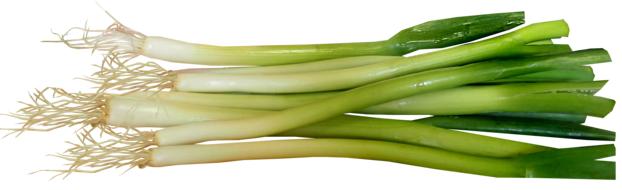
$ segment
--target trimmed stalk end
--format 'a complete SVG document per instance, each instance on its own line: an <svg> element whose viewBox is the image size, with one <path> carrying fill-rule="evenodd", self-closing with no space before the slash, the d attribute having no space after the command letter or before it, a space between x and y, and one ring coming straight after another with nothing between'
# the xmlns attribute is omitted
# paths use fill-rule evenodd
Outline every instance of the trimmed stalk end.
<svg viewBox="0 0 622 190"><path fill-rule="evenodd" d="M569 36L570 29L569 26L565 20L555 20L553 21L542 22L531 24L522 28L511 34L512 35L520 36L520 38L523 44L527 44L532 42Z"/></svg>
<svg viewBox="0 0 622 190"><path fill-rule="evenodd" d="M602 145L571 148L561 149L536 153L517 158L518 162L524 165L526 170L525 177L546 178L564 178L587 179L615 179L615 162L601 161L595 160L615 155L615 148L613 144L608 145Z"/></svg>
<svg viewBox="0 0 622 190"><path fill-rule="evenodd" d="M527 171L526 177L533 178L554 178L577 179L601 179L614 180L616 179L615 168L615 162L603 161L580 161L576 162L572 162L550 163L539 165L531 166Z"/></svg>

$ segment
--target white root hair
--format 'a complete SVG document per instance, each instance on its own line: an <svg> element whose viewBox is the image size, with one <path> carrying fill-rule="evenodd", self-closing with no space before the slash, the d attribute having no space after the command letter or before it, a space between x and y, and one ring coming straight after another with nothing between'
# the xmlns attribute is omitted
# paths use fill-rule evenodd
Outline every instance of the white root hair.
<svg viewBox="0 0 622 190"><path fill-rule="evenodd" d="M43 42L61 42L71 48L78 49L92 49L92 53L99 51L106 53L114 53L125 62L140 55L143 51L143 47L146 35L136 31L122 24L113 17L109 15L115 22L105 29L90 29L85 22L85 27L73 27L62 34L51 32L58 37L58 40L49 40Z"/></svg>
<svg viewBox="0 0 622 190"><path fill-rule="evenodd" d="M25 106L13 113L4 114L18 119L22 121L20 128L4 129L14 131L8 135L15 133L18 135L26 131L49 131L63 127L80 126L81 129L90 126L94 127L109 128L106 124L107 112L107 95L102 94L70 93L60 88L53 88L49 87L42 90L37 90L30 95L31 102L18 102Z"/></svg>
<svg viewBox="0 0 622 190"><path fill-rule="evenodd" d="M176 76L174 72L166 69L153 62L137 63L127 63L119 60L117 54L110 54L103 61L99 71L94 73L90 76L81 79L91 82L98 86L99 86L97 92L100 93L108 92L110 90L116 90L122 93L128 93L142 91L148 91L153 90L157 92L172 89L174 84L174 80Z"/></svg>
<svg viewBox="0 0 622 190"><path fill-rule="evenodd" d="M124 138L118 138L114 137L110 139L102 140L97 140L91 136L92 131L85 130L78 135L79 143L66 142L73 146L61 153L50 155L70 162L67 169L45 170L40 170L32 173L43 172L58 172L52 179L61 176L67 177L72 173L96 173L107 169L116 168L127 167L124 173L135 167L143 168L149 163L151 148L155 146L153 139L153 132L142 132L132 128L128 128L118 134L123 134Z"/></svg>

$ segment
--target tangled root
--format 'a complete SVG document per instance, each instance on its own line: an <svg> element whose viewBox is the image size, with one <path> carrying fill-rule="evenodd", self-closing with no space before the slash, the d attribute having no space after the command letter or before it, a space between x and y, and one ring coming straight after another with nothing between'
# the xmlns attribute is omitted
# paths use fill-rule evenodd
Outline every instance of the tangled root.
<svg viewBox="0 0 622 190"><path fill-rule="evenodd" d="M107 108L107 96L102 94L69 93L60 88L46 88L42 90L38 90L30 95L31 102L18 102L25 106L13 113L5 114L21 120L22 128L6 129L14 131L8 135L15 133L20 134L26 131L49 131L63 127L80 126L81 129L89 126L106 128Z"/></svg>
<svg viewBox="0 0 622 190"><path fill-rule="evenodd" d="M160 91L167 89L171 89L173 86L175 75L172 71L163 68L154 62L138 63L133 63L129 64L119 60L117 54L110 54L103 61L99 71L94 73L90 76L82 79L94 83L99 86L98 93L103 93L109 90L115 90L120 91L123 93L128 93L140 91L147 91L151 90Z"/></svg>
<svg viewBox="0 0 622 190"><path fill-rule="evenodd" d="M154 146L153 136L153 132L142 132L129 128L119 134L124 134L124 138L116 138L100 141L99 142L91 136L92 131L84 131L78 135L79 142L75 143L67 142L73 146L62 153L51 155L70 162L68 169L54 170L41 170L32 173L43 172L57 172L58 174L52 177L52 179L64 175L65 178L72 173L96 173L107 169L114 168L128 167L124 173L135 167L144 168L149 161L150 155L150 147Z"/></svg>
<svg viewBox="0 0 622 190"><path fill-rule="evenodd" d="M120 22L113 18L115 22L105 29L101 30L88 29L86 22L84 27L75 27L71 28L62 34L52 32L58 37L58 40L43 41L46 42L61 42L71 48L78 49L92 49L92 53L99 51L107 53L112 53L118 55L120 59L124 60L124 62L140 55L143 51L143 46L146 36L120 23Z"/></svg>

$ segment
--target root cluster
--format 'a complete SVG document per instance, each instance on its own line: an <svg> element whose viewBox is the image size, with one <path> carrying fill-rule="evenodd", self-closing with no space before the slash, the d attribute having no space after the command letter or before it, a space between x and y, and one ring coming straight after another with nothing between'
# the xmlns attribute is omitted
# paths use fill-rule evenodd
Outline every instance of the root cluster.
<svg viewBox="0 0 622 190"><path fill-rule="evenodd" d="M165 69L153 62L137 63L125 63L119 60L115 54L111 54L104 59L99 71L94 73L90 76L83 79L91 82L98 86L99 86L98 93L102 93L111 90L115 90L124 93L128 93L140 91L160 91L173 88L175 74L171 71Z"/></svg>
<svg viewBox="0 0 622 190"><path fill-rule="evenodd" d="M9 129L16 133L20 134L26 131L49 131L64 127L78 126L84 128L89 126L98 127L105 125L107 116L107 96L102 94L74 93L70 93L60 88L46 88L42 90L38 90L30 95L30 102L18 102L25 106L13 113L6 114L21 121L21 128Z"/></svg>
<svg viewBox="0 0 622 190"><path fill-rule="evenodd" d="M126 26L115 20L114 23L105 29L91 29L86 26L82 27L75 27L71 28L62 34L54 33L58 38L58 40L44 41L45 42L61 42L71 48L78 49L92 49L92 52L100 51L109 54L115 54L121 59L125 61L129 60L141 54L143 50L143 46L146 36Z"/></svg>
<svg viewBox="0 0 622 190"><path fill-rule="evenodd" d="M41 170L36 172L55 172L59 173L52 178L62 176L66 177L72 173L94 173L113 168L127 167L126 171L136 167L145 167L149 161L150 155L150 147L154 146L153 137L153 132L141 132L134 129L124 129L124 131L118 132L123 138L113 137L107 140L94 139L92 135L93 131L84 131L78 135L79 143L73 143L67 142L73 146L64 152L52 156L60 158L69 162L67 169L51 170Z"/></svg>

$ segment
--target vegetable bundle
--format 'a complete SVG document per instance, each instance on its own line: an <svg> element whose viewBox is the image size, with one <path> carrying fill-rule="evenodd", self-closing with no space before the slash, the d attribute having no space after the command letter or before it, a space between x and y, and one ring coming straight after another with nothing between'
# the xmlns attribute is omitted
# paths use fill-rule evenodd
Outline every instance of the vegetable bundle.
<svg viewBox="0 0 622 190"><path fill-rule="evenodd" d="M613 144L570 148L556 148L459 131L480 131L588 140L615 141L615 132L581 124L587 116L605 117L613 108L616 101L595 95L607 82L595 80L590 64L610 62L610 58L606 50L598 48L572 51L568 45L553 43L552 39L564 37L569 33L568 25L562 20L534 23L504 34L482 40L478 39L511 29L524 23L524 13L512 12L459 17L430 21L402 30L387 40L351 43L259 46L220 46L189 43L162 37L145 35L124 25L117 21L105 30L75 28L59 36L59 41L72 48L100 51L108 54L98 71L85 79L96 85L98 90L91 93L72 93L59 88L46 88L31 94L31 103L24 103L25 107L9 115L24 121L22 127L13 130L16 134L28 131L45 131L74 126L79 131L78 142L57 157L71 161L68 169L50 170L66 175L76 172L95 172L118 167L154 167L247 160L307 157L341 157L387 161L451 171L497 177L615 179L615 162L599 160L616 154ZM217 68L192 68L170 71L153 62L132 62L132 58L142 56L169 61L216 66L244 66ZM368 117L359 114L432 115L425 118L409 121ZM199 144L207 141L252 139L267 136L305 138L247 142ZM417 49L447 48L413 56L403 56ZM85 33L76 38L71 38L76 31Z"/></svg>

